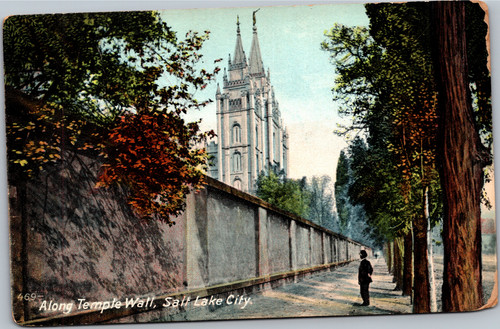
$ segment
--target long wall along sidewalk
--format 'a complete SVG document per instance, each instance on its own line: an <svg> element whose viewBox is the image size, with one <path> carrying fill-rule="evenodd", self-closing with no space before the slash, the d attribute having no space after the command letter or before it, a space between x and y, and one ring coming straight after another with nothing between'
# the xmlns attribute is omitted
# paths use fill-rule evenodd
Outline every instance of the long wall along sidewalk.
<svg viewBox="0 0 500 329"><path fill-rule="evenodd" d="M186 210L172 227L159 222L142 223L135 217L125 201L125 191L118 189L107 190L94 188L98 166L92 158L74 153L67 156L61 166L25 186L10 186L11 254L13 292L13 313L17 322L28 324L76 324L100 322L126 317L145 310L127 309L85 312L74 307L71 312L40 310L41 303L77 303L82 299L90 302L146 296L205 296L235 292L247 293L295 279L316 271L326 270L356 259L362 244L322 228L304 219L282 211L259 199L208 177L206 188L188 195Z"/></svg>

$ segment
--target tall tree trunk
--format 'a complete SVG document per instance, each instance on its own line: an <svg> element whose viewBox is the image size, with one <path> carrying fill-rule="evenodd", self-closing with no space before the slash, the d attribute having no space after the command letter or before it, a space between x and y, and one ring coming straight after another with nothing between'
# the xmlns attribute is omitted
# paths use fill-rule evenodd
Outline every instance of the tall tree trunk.
<svg viewBox="0 0 500 329"><path fill-rule="evenodd" d="M436 287L436 283L434 271L433 246L432 231L430 220L428 220L428 243L429 263L430 285L430 294L431 298L430 303L431 301L430 308L431 312L437 312L437 302ZM427 200L426 214L429 219L429 202Z"/></svg>
<svg viewBox="0 0 500 329"><path fill-rule="evenodd" d="M404 235L404 257L403 280L403 296L411 296L413 287L413 247L412 234L412 230L408 230L410 231Z"/></svg>
<svg viewBox="0 0 500 329"><path fill-rule="evenodd" d="M404 237L400 237L399 239L400 255L399 259L400 265L399 278L398 276L399 284L399 289L402 290L403 288L403 283L404 259Z"/></svg>
<svg viewBox="0 0 500 329"><path fill-rule="evenodd" d="M427 233L428 251L429 263L430 289L430 308L431 312L437 312L437 305L436 286L436 282L434 272L433 246L432 235L432 228L430 218L429 200L428 191L428 186L425 189L425 215L427 219L428 224Z"/></svg>
<svg viewBox="0 0 500 329"><path fill-rule="evenodd" d="M390 267L389 272L392 273L394 272L394 247L393 249L394 244L392 240L389 244L389 251Z"/></svg>
<svg viewBox="0 0 500 329"><path fill-rule="evenodd" d="M403 237L399 237L398 239L399 253L399 260L398 258L399 263L398 282L398 289L401 290L402 290L403 286L403 280L404 260L404 239Z"/></svg>
<svg viewBox="0 0 500 329"><path fill-rule="evenodd" d="M427 219L425 215L425 193L422 193L422 207L421 214L416 217L413 224L414 238L414 264L415 268L414 279L414 290L413 309L414 313L430 313L430 287L429 280L428 261L427 238Z"/></svg>
<svg viewBox="0 0 500 329"><path fill-rule="evenodd" d="M394 243L394 267L393 280L396 284L394 290L400 290L402 289L401 284L401 275L402 271L401 264L401 253L399 241L400 238L395 238Z"/></svg>
<svg viewBox="0 0 500 329"><path fill-rule="evenodd" d="M468 79L468 71L465 30L465 2L443 2L433 2L436 49L436 78L440 92L440 121L439 126L440 138L439 153L441 166L440 171L444 196L444 217L443 226L444 260L443 290L442 294L443 312L456 312L477 310L482 304L481 251L480 196L483 185L483 168L491 159L482 145L474 123Z"/></svg>
<svg viewBox="0 0 500 329"><path fill-rule="evenodd" d="M389 273L392 273L392 256L391 247L391 243L390 241L386 243L386 252L387 254L386 261Z"/></svg>

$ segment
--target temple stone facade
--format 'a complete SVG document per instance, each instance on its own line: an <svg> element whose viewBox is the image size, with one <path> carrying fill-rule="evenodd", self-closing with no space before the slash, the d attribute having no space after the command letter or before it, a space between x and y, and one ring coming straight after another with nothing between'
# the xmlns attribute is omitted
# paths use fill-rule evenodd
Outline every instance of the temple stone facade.
<svg viewBox="0 0 500 329"><path fill-rule="evenodd" d="M237 22L236 44L233 56L229 55L228 67L224 69L222 92L218 83L216 94L217 128L218 141L208 144L208 152L212 157L208 175L240 190L253 194L256 190L256 183L259 173L271 170L284 171L286 177L288 172L288 136L281 115L278 102L271 84L269 68L266 74L262 61L254 13L253 37L248 61L242 43L239 20Z"/></svg>

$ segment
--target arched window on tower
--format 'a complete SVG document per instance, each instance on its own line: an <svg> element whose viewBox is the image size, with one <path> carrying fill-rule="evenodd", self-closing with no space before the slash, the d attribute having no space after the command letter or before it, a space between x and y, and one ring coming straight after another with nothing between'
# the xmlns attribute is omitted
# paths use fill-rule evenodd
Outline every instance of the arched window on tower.
<svg viewBox="0 0 500 329"><path fill-rule="evenodd" d="M258 149L259 145L259 140L258 127L256 124L255 131L255 145Z"/></svg>
<svg viewBox="0 0 500 329"><path fill-rule="evenodd" d="M257 177L260 173L260 164L259 159L259 155L257 152L256 157L256 169Z"/></svg>
<svg viewBox="0 0 500 329"><path fill-rule="evenodd" d="M237 143L241 143L241 128L239 124L237 123L233 125L232 132L232 138L233 144Z"/></svg>
<svg viewBox="0 0 500 329"><path fill-rule="evenodd" d="M288 172L287 163L287 155L286 150L287 149L283 148L283 162L282 167L284 170L286 174Z"/></svg>
<svg viewBox="0 0 500 329"><path fill-rule="evenodd" d="M232 172L240 172L241 170L241 154L237 151L233 153L231 164L232 170Z"/></svg>
<svg viewBox="0 0 500 329"><path fill-rule="evenodd" d="M242 187L242 183L240 179L238 178L236 178L233 183L233 185L236 189L240 189L241 191Z"/></svg>
<svg viewBox="0 0 500 329"><path fill-rule="evenodd" d="M276 161L277 161L277 157L276 140L276 134L273 130L273 139L272 144L273 148L272 152L273 156L273 160Z"/></svg>

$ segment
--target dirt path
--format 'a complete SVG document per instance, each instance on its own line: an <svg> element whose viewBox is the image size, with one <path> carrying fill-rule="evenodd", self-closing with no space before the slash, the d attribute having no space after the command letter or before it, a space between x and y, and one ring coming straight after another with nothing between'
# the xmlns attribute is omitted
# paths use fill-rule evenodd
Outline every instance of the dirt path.
<svg viewBox="0 0 500 329"><path fill-rule="evenodd" d="M392 281L392 276L388 273L386 264L384 259L379 258L370 260L374 267L373 282L370 287L371 305L367 307L359 306L361 302L357 280L357 274L359 262L355 261L350 264L332 271L317 274L293 284L287 284L271 290L267 290L251 296L251 301L244 309L240 306L228 305L214 309L206 307L189 307L187 311L160 319L160 321L185 321L259 318L333 316L411 313L410 297L401 297L401 291L394 291L395 285Z"/></svg>

